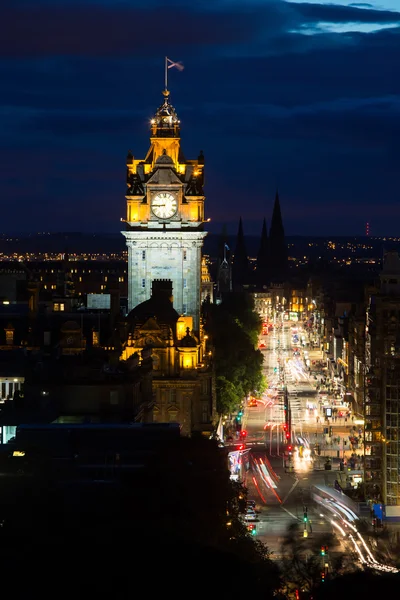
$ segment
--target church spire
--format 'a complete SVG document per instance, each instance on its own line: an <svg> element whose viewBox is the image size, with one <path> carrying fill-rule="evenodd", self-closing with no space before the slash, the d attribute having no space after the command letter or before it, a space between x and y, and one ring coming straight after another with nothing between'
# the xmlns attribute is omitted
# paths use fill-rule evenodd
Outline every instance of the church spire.
<svg viewBox="0 0 400 600"><path fill-rule="evenodd" d="M274 205L271 223L270 236L274 237L278 235L280 236L284 236L284 231L281 213L279 194L278 190L276 190L275 200Z"/></svg>
<svg viewBox="0 0 400 600"><path fill-rule="evenodd" d="M245 243L242 219L240 216L233 262L232 275L234 288L236 291L241 290L244 285L249 283L249 265L247 252Z"/></svg>
<svg viewBox="0 0 400 600"><path fill-rule="evenodd" d="M231 256L231 252L228 243L228 237L226 225L224 224L219 237L217 251L218 255L217 262L217 273L216 277L217 289L217 301L221 302L225 293L232 292L232 277Z"/></svg>
<svg viewBox="0 0 400 600"><path fill-rule="evenodd" d="M269 243L267 230L267 226L265 217L264 217L261 235L259 251L258 252L256 264L256 280L258 286L262 287L268 283L269 252Z"/></svg>
<svg viewBox="0 0 400 600"><path fill-rule="evenodd" d="M282 281L286 278L287 266L287 246L285 240L285 234L282 219L279 194L277 189L276 193L271 223L269 240L270 250L270 256L271 280L276 281Z"/></svg>

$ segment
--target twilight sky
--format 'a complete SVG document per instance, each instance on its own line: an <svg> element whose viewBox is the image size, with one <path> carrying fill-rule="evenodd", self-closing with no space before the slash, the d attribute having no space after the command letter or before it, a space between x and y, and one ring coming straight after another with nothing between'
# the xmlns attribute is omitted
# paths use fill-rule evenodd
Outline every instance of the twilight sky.
<svg viewBox="0 0 400 600"><path fill-rule="evenodd" d="M270 222L275 190L279 188L284 225L287 235L364 235L366 221L370 222L371 235L400 235L400 0L373 0L369 3L342 0L297 2L267 0L2 0L0 10L0 172L1 232L30 231L59 231L118 232L121 228L120 218L125 216L125 157L130 148L136 157L144 157L149 145L149 120L162 100L165 55L184 64L185 70L169 69L170 97L181 121L183 150L187 158L195 158L202 149L206 159L206 216L211 218L209 230L218 233L225 222L229 233L236 233L239 216L243 218L245 234L260 234L264 215Z"/></svg>

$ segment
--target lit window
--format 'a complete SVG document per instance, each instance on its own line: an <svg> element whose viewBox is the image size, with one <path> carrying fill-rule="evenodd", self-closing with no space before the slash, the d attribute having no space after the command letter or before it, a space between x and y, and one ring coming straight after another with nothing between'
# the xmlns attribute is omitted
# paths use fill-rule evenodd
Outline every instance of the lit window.
<svg viewBox="0 0 400 600"><path fill-rule="evenodd" d="M99 332L97 331L93 331L92 334L92 345L95 346L99 346Z"/></svg>
<svg viewBox="0 0 400 600"><path fill-rule="evenodd" d="M58 312L60 309L59 303L54 303L53 306L53 310L56 312Z"/></svg>
<svg viewBox="0 0 400 600"><path fill-rule="evenodd" d="M7 329L5 330L6 334L6 344L9 345L13 345L14 337L14 330L12 329Z"/></svg>
<svg viewBox="0 0 400 600"><path fill-rule="evenodd" d="M64 303L60 303L60 311L64 311L65 309L65 305Z"/></svg>
<svg viewBox="0 0 400 600"><path fill-rule="evenodd" d="M108 277L106 275L104 278L105 283L106 282L108 281Z"/></svg>

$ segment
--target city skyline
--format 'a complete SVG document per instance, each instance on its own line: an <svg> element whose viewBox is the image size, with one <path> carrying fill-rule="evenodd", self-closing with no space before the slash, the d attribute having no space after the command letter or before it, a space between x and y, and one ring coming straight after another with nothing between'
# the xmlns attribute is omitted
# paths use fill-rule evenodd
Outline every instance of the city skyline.
<svg viewBox="0 0 400 600"><path fill-rule="evenodd" d="M148 1L145 8L138 2L87 0L25 1L18 5L6 1L2 12L3 34L0 43L0 71L3 83L0 115L2 175L0 185L3 213L2 231L81 231L118 232L125 209L125 159L128 149L137 157L144 157L149 147L149 122L162 100L165 55L184 64L184 71L170 69L171 100L181 121L183 153L189 158L204 150L207 230L217 234L225 223L230 235L235 234L242 216L245 235L260 235L264 216L270 224L275 193L278 188L286 235L365 235L366 222L370 223L370 236L397 235L400 216L397 198L397 169L400 153L395 141L399 134L400 82L393 76L400 59L400 12L396 0L355 4L345 0L310 2L208 0L195 7L184 1Z"/></svg>

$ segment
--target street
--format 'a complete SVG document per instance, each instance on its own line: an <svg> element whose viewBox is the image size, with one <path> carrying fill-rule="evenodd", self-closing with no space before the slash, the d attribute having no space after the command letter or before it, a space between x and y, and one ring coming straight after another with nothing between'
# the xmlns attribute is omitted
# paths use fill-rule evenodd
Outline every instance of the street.
<svg viewBox="0 0 400 600"><path fill-rule="evenodd" d="M256 406L245 406L241 430L246 433L246 451L249 455L249 471L244 474L244 482L249 491L249 498L256 501L259 512L256 528L256 536L267 545L275 558L279 558L282 541L290 523L296 522L301 526L299 535L309 538L311 545L313 538L330 537L334 529L331 522L311 500L310 490L313 485L320 484L334 486L336 480L344 485L347 474L339 470L341 457L346 460L352 451L346 449L345 439L350 435L351 423L347 424L344 417L338 420L326 419L317 385L322 376L315 374L315 370L307 369L307 359L310 364L317 352L308 350L301 327L296 324L281 321L275 323L273 329L266 335L261 336L259 345L264 357L264 373L268 382L268 389L257 401ZM288 403L290 413L290 439L284 428L285 418L284 403ZM331 469L324 469L328 459ZM304 522L305 510L308 515ZM339 542L336 550L340 550Z"/></svg>

